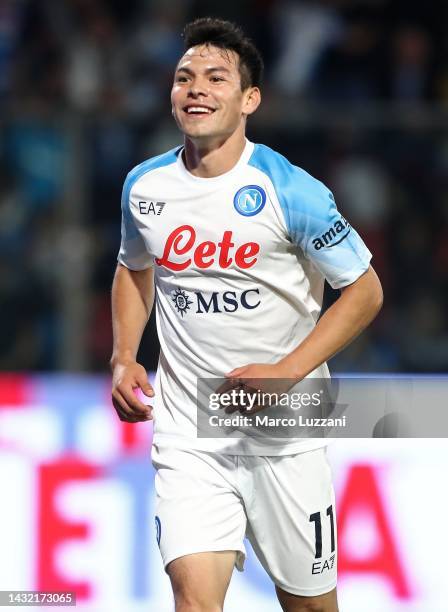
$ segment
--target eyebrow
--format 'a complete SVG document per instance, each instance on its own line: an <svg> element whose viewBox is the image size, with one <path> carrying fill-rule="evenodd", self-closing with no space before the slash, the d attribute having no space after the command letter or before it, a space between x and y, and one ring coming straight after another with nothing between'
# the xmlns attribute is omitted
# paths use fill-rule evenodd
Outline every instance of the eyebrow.
<svg viewBox="0 0 448 612"><path fill-rule="evenodd" d="M204 73L209 74L213 72L223 72L230 73L229 69L223 66L222 67L218 66L219 67L211 67L206 69ZM176 70L176 74L178 72L185 72L190 75L194 75L194 71L187 67L180 67Z"/></svg>

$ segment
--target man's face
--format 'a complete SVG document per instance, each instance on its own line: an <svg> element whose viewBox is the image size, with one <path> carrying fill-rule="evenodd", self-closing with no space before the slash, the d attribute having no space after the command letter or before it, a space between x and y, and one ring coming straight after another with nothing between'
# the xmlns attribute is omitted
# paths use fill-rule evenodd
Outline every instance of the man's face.
<svg viewBox="0 0 448 612"><path fill-rule="evenodd" d="M176 70L171 95L173 114L180 130L190 139L200 141L229 136L243 123L243 114L249 114L255 109L249 99L252 88L242 91L237 54L211 46L202 45L190 48L180 60Z"/></svg>

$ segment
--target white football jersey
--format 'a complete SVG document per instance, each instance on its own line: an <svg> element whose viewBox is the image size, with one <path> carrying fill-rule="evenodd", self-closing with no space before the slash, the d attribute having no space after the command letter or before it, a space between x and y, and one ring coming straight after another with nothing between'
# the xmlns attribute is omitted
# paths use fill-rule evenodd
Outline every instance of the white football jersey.
<svg viewBox="0 0 448 612"><path fill-rule="evenodd" d="M338 211L332 194L323 184L270 148L247 141L244 152L235 166L227 173L211 178L196 177L187 170L182 159L182 146L144 162L129 173L124 184L122 202L122 240L118 261L129 269L141 270L154 265L156 295L155 299L157 326L161 349L155 387L154 414L154 444L225 453L271 455L292 454L326 445L325 439L304 438L257 440L241 438L197 438L197 378L221 377L236 367L252 363L275 363L293 350L313 330L320 313L325 279L336 289L352 283L368 269L371 255L360 237ZM329 378L327 365L323 364L309 376Z"/></svg>

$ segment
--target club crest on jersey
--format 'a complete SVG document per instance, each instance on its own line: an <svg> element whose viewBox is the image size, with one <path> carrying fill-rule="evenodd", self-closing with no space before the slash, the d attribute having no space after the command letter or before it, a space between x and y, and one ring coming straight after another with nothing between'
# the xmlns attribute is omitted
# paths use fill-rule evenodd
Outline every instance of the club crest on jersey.
<svg viewBox="0 0 448 612"><path fill-rule="evenodd" d="M266 193L260 186L254 185L247 185L238 190L234 197L234 207L238 213L244 216L252 216L258 214L264 207L266 200Z"/></svg>

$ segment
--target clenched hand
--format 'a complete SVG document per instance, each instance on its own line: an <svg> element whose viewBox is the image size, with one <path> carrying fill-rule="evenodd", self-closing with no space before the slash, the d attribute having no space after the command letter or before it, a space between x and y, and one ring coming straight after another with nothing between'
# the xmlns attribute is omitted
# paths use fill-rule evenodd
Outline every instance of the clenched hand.
<svg viewBox="0 0 448 612"><path fill-rule="evenodd" d="M147 372L143 366L134 361L133 362L121 363L116 364L113 369L112 390L112 402L117 413L121 421L134 423L135 422L152 420L152 407L141 402L135 394L135 390L140 388L146 397L154 397L154 390L148 381Z"/></svg>

